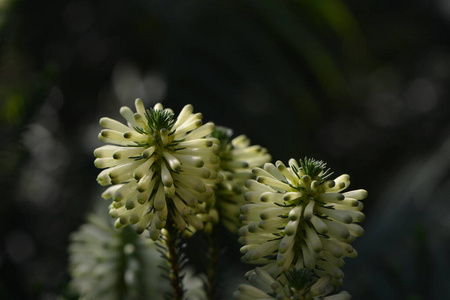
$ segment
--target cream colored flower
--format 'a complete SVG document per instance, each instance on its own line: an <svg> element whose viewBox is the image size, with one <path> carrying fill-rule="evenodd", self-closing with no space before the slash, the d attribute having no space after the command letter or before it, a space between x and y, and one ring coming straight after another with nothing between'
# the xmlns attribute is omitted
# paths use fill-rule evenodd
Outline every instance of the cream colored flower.
<svg viewBox="0 0 450 300"><path fill-rule="evenodd" d="M95 214L90 214L86 223L81 226L79 230L70 235L71 244L68 249L69 253L69 271L72 277L70 286L80 295L80 299L113 300L161 297L169 286L164 282L160 282L161 272L157 266L162 260L156 250L155 244L151 240L135 234L131 228L125 228L118 230L111 226L108 219Z"/></svg>
<svg viewBox="0 0 450 300"><path fill-rule="evenodd" d="M203 202L201 205L201 212L196 214L196 218L197 218L203 222L203 230L206 234L210 234L213 232L213 228L219 221L219 216L218 212L216 208L216 199L214 194L213 197L207 202ZM188 238L195 234L197 230L194 226L189 224L186 228L182 233L183 237Z"/></svg>
<svg viewBox="0 0 450 300"><path fill-rule="evenodd" d="M246 190L245 185L246 180L256 177L252 173L253 168L262 166L271 160L270 154L268 154L266 149L257 145L251 145L249 140L245 135L241 135L231 140L232 132L229 128L218 127L211 135L220 141L220 150L219 154L220 160L220 167L219 172L223 180L217 186L215 191L216 195L216 205L220 218L220 222L233 233L237 232L238 228L242 225L239 218L240 212L240 208L245 202L243 195Z"/></svg>
<svg viewBox="0 0 450 300"><path fill-rule="evenodd" d="M207 234L211 234L215 225L219 222L219 214L217 210L216 203L216 194L214 193L211 198L207 202L203 202L199 204L199 208L196 214L196 218L197 218L203 222L203 231ZM214 174L214 178L207 183L208 187L212 188L214 191L216 188L218 183L223 180L223 176L219 168L218 171ZM186 228L182 233L183 237L188 238L195 234L197 230L195 227L190 224L188 224ZM213 140L216 145L214 146L220 147L220 141L214 138Z"/></svg>
<svg viewBox="0 0 450 300"><path fill-rule="evenodd" d="M241 208L242 218L244 225L239 231L240 236L239 241L244 245L241 249L244 261L253 264L263 264L268 272L275 276L287 270L292 266L298 269L307 268L314 271L319 277L330 275L333 279L333 284L337 286L342 284L343 273L340 268L344 265L343 257L354 257L358 254L350 244L365 231L356 223L364 221L363 204L358 200L363 200L367 195L366 190L358 190L342 193L350 184L349 175L342 175L333 180L326 180L330 175L325 163L310 159L300 160L300 167L295 159L290 159L288 168L279 160L275 165L268 163L262 168L254 168L253 173L257 176L256 180L247 180L247 186L250 191L244 195L248 203Z"/></svg>
<svg viewBox="0 0 450 300"><path fill-rule="evenodd" d="M334 290L330 276L325 276L319 279L310 269L293 269L284 273L276 280L267 272L262 268L257 268L247 273L247 278L253 285L242 284L234 294L234 300L293 300L351 300L351 295L344 291L337 294L330 295Z"/></svg>
<svg viewBox="0 0 450 300"><path fill-rule="evenodd" d="M119 228L134 223L137 232L141 233L147 228L152 239L156 240L159 236L161 229L165 227L168 217L181 232L189 225L198 230L203 229L203 222L195 216L202 211L205 202L209 202L214 193L210 185L217 181L217 171L219 160L217 154L219 149L216 139L208 137L214 129L214 123L202 124L202 114L193 112L192 105L186 105L176 119L171 109L165 109L159 103L147 111L141 100L136 99L136 114L129 107L121 107L120 112L128 124L126 125L109 118L102 118L99 124L105 128L98 137L103 142L112 144L95 149L95 165L103 170L96 179L102 185L112 185L101 195L106 199L113 199L110 209L110 215L117 219L115 225Z"/></svg>

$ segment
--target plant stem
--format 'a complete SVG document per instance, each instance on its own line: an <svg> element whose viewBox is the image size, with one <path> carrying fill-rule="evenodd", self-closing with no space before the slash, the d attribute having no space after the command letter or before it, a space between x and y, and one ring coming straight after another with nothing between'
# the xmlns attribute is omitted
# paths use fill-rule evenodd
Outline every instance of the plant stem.
<svg viewBox="0 0 450 300"><path fill-rule="evenodd" d="M169 277L174 294L174 300L183 300L184 290L182 286L182 282L180 264L179 250L177 238L178 238L178 231L173 224L168 224L165 238L167 249L167 259L169 263L170 271Z"/></svg>
<svg viewBox="0 0 450 300"><path fill-rule="evenodd" d="M216 299L216 279L219 259L220 257L219 237L220 235L216 226L211 234L207 236L208 240L208 247L209 263L207 273L207 283L208 283L206 292L208 300L212 300Z"/></svg>

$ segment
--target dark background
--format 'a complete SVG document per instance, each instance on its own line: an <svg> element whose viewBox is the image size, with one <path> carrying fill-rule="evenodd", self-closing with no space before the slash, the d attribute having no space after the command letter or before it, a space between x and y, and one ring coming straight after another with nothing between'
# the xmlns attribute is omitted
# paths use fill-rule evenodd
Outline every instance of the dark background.
<svg viewBox="0 0 450 300"><path fill-rule="evenodd" d="M100 196L102 189L95 182L98 171L93 165L93 150L98 146L99 118L105 116L120 119L119 108L124 105L133 107L134 99L140 96L149 107L158 101L178 112L185 104L192 103L196 112L202 112L205 120L233 128L235 134L246 134L253 142L267 148L275 161L308 156L326 161L336 175L347 173L352 176L352 188L366 188L370 196L365 202L366 234L355 243L359 258L347 259L345 287L356 299L446 299L450 293L448 270L450 266L450 173L450 115L449 100L450 58L450 0L401 1L273 0L210 1L202 0L155 1L151 0L45 1L6 0L0 2L0 233L0 299L54 299L63 294L70 277L67 271L69 234L77 229ZM230 241L230 250L238 261L237 246Z"/></svg>

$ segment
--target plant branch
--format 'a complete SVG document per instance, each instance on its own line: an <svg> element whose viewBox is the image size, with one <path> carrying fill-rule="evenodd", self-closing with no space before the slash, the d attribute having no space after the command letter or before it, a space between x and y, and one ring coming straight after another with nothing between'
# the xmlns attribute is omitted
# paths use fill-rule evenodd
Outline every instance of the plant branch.
<svg viewBox="0 0 450 300"><path fill-rule="evenodd" d="M169 266L169 279L172 287L174 300L183 300L184 291L182 283L182 273L181 275L182 264L181 260L182 260L179 237L179 233L175 226L173 226L173 223L168 221L168 223L164 232L164 238L167 249L166 256Z"/></svg>
<svg viewBox="0 0 450 300"><path fill-rule="evenodd" d="M220 234L218 231L218 226L216 226L211 234L207 235L208 243L208 251L209 261L207 273L207 279L206 292L208 300L215 300L217 293L217 284L216 286L218 265L221 251L219 243Z"/></svg>

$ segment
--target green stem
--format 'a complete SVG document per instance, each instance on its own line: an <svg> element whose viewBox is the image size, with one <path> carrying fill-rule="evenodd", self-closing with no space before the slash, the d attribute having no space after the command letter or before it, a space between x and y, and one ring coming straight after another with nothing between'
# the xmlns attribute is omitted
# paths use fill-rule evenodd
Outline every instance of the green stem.
<svg viewBox="0 0 450 300"><path fill-rule="evenodd" d="M165 236L165 240L167 248L167 259L169 264L170 270L169 276L171 284L174 294L174 300L183 300L184 290L182 284L181 271L180 266L179 247L177 246L178 242L178 231L174 225L170 222L167 226L167 233Z"/></svg>
<svg viewBox="0 0 450 300"><path fill-rule="evenodd" d="M206 290L208 300L212 300L216 299L216 293L217 295L216 288L217 290L216 282L217 272L220 255L219 238L220 234L219 234L217 226L216 226L211 234L207 236L208 240L208 247L209 263L207 273L207 292Z"/></svg>

